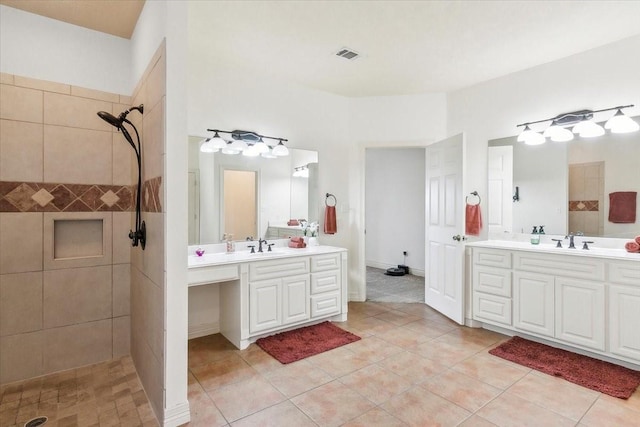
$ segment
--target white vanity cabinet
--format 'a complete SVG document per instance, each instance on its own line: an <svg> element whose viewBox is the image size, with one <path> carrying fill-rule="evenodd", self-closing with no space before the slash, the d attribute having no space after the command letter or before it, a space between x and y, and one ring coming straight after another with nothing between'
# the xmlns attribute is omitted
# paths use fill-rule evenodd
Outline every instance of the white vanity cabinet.
<svg viewBox="0 0 640 427"><path fill-rule="evenodd" d="M219 282L219 331L238 348L243 349L258 338L284 330L319 322L323 320L347 321L347 253L345 249L327 246L315 246L302 249L276 248L271 252L251 254L247 251L230 254L212 254L190 260L189 286L205 285Z"/></svg>
<svg viewBox="0 0 640 427"><path fill-rule="evenodd" d="M640 363L640 259L622 260L581 253L547 253L540 251L521 249L498 249L494 247L483 247L471 244L473 257L472 278L473 319L488 325L545 339L633 363Z"/></svg>
<svg viewBox="0 0 640 427"><path fill-rule="evenodd" d="M250 264L249 269L249 327L250 333L256 333L309 319L310 306L309 301L310 278L309 273L309 257L292 259L258 262Z"/></svg>

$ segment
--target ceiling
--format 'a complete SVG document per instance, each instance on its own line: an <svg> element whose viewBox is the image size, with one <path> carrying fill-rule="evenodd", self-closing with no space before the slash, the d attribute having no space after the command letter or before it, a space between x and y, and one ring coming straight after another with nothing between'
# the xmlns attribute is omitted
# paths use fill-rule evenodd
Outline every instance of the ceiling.
<svg viewBox="0 0 640 427"><path fill-rule="evenodd" d="M130 39L144 4L144 0L0 0L1 4L72 24L120 37Z"/></svg>
<svg viewBox="0 0 640 427"><path fill-rule="evenodd" d="M189 40L190 66L211 67L224 63L299 83L305 86L349 97L393 95L452 91L549 62L635 35L640 34L640 1L373 1L193 1L189 3ZM0 3L123 37L130 37L144 0L0 0ZM334 55L343 46L362 54L359 58L350 61ZM117 30L111 24L125 26Z"/></svg>

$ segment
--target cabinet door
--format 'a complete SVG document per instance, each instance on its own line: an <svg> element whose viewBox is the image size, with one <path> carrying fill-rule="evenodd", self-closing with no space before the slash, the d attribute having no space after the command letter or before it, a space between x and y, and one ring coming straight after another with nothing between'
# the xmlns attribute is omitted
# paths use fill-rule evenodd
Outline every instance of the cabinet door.
<svg viewBox="0 0 640 427"><path fill-rule="evenodd" d="M327 316L340 313L341 306L340 303L340 291L335 291L333 292L327 292L320 294L311 296L311 317L314 318Z"/></svg>
<svg viewBox="0 0 640 427"><path fill-rule="evenodd" d="M611 285L609 289L609 333L610 351L615 354L627 357L640 362L640 287L634 287Z"/></svg>
<svg viewBox="0 0 640 427"><path fill-rule="evenodd" d="M603 351L605 350L605 291L604 284L577 279L557 277L555 281L555 288L556 298L555 302L556 310L556 338L587 347Z"/></svg>
<svg viewBox="0 0 640 427"><path fill-rule="evenodd" d="M273 279L249 283L250 331L251 333L263 330L274 328L282 324L281 314L282 288L282 279Z"/></svg>
<svg viewBox="0 0 640 427"><path fill-rule="evenodd" d="M501 326L511 326L512 322L512 300L509 298L488 294L482 292L474 291L473 294L473 313L474 319L482 321L496 322L502 324Z"/></svg>
<svg viewBox="0 0 640 427"><path fill-rule="evenodd" d="M282 306L283 310L282 317L282 324L284 325L309 319L309 275L302 275L298 276L287 277L282 279L282 291L283 301Z"/></svg>
<svg viewBox="0 0 640 427"><path fill-rule="evenodd" d="M514 326L519 329L550 337L554 337L554 277L546 275L531 273L514 272Z"/></svg>

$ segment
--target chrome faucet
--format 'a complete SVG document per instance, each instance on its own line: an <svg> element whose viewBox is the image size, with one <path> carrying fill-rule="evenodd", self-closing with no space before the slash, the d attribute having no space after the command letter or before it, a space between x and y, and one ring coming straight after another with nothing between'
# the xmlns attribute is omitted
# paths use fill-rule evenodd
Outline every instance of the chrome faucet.
<svg viewBox="0 0 640 427"><path fill-rule="evenodd" d="M575 249L574 240L574 235L575 234L571 233L567 236L565 236L565 239L569 238L569 247L567 248L574 249Z"/></svg>
<svg viewBox="0 0 640 427"><path fill-rule="evenodd" d="M263 251L262 243L267 244L267 243L266 239L259 239L259 245L258 252L260 253L264 252Z"/></svg>

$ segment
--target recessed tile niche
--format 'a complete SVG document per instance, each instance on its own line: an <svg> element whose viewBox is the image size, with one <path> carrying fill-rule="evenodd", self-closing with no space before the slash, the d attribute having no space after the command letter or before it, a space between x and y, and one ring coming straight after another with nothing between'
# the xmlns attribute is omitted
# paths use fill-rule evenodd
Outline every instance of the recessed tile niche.
<svg viewBox="0 0 640 427"><path fill-rule="evenodd" d="M73 213L45 213L44 222L44 258L45 270L53 269L96 266L110 264L112 259L112 216L110 212L93 212L81 213L75 212Z"/></svg>

